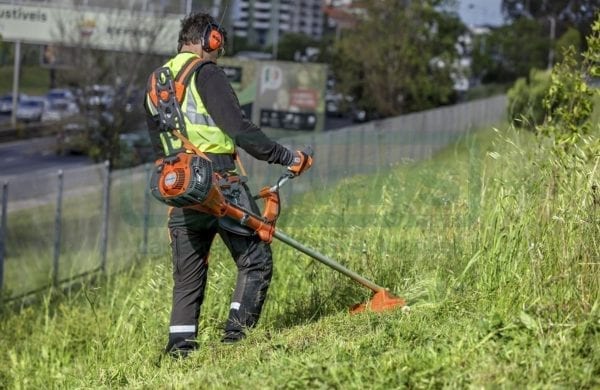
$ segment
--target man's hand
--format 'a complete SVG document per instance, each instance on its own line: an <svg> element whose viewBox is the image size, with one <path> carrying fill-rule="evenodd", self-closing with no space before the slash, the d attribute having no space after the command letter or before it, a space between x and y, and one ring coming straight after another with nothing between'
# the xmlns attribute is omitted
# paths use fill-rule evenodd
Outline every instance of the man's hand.
<svg viewBox="0 0 600 390"><path fill-rule="evenodd" d="M312 165L313 161L313 152L312 147L308 146L301 150L295 151L292 164L290 166L286 167L293 176L298 176L309 169Z"/></svg>

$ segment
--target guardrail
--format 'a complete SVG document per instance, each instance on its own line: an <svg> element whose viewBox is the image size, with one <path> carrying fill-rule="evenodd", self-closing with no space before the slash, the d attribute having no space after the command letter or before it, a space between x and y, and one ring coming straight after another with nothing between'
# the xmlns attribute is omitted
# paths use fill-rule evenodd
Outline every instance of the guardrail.
<svg viewBox="0 0 600 390"><path fill-rule="evenodd" d="M7 142L25 139L40 137L44 136L55 135L58 131L60 123L56 122L50 123L18 123L16 127L13 127L9 125L0 125L0 142Z"/></svg>

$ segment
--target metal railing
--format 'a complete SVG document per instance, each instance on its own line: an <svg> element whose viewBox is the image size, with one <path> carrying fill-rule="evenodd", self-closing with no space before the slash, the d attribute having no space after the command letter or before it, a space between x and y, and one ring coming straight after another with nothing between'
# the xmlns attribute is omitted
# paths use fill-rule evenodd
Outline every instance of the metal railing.
<svg viewBox="0 0 600 390"><path fill-rule="evenodd" d="M150 256L168 256L168 241L166 231L166 207L148 196L147 186L151 165L110 172L106 163L31 177L26 175L7 179L2 184L2 211L0 231L0 289L5 300L13 300L54 285L59 285L88 274L116 272ZM292 180L282 193L283 197L332 185L338 179L358 174L375 173L400 163L426 159L471 131L505 121L506 96L490 98L358 125L334 131L285 138L278 141L295 150L309 143L315 149L315 164L302 180ZM241 155L253 189L274 183L282 170L251 158L241 151Z"/></svg>

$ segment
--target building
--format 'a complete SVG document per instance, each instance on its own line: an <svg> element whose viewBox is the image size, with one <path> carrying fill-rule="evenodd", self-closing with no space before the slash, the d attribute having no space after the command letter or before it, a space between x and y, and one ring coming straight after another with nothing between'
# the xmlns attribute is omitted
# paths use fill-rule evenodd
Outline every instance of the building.
<svg viewBox="0 0 600 390"><path fill-rule="evenodd" d="M234 35L247 38L249 43L261 46L269 46L276 42L283 33L301 33L319 39L323 33L323 19L322 0L242 0L232 0L231 17Z"/></svg>

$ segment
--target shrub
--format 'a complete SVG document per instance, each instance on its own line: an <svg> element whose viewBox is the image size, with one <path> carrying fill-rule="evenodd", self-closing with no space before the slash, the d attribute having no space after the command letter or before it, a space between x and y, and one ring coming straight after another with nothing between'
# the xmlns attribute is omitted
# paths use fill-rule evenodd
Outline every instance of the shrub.
<svg viewBox="0 0 600 390"><path fill-rule="evenodd" d="M508 112L509 120L517 127L534 130L536 126L543 123L545 116L545 111L543 105L543 100L548 92L550 85L550 72L536 69L532 69L528 79L524 78L519 78L508 92Z"/></svg>
<svg viewBox="0 0 600 390"><path fill-rule="evenodd" d="M543 123L536 128L537 132L551 141L554 151L563 163L569 160L582 160L583 163L596 158L600 155L600 141L594 135L598 125L592 123L594 107L594 95L599 93L597 89L592 89L588 84L587 79L600 76L600 13L592 27L592 34L587 38L588 50L582 55L583 61L577 61L575 50L572 46L565 50L563 61L554 68L550 80L551 84L547 94L543 100L543 106L547 114Z"/></svg>

